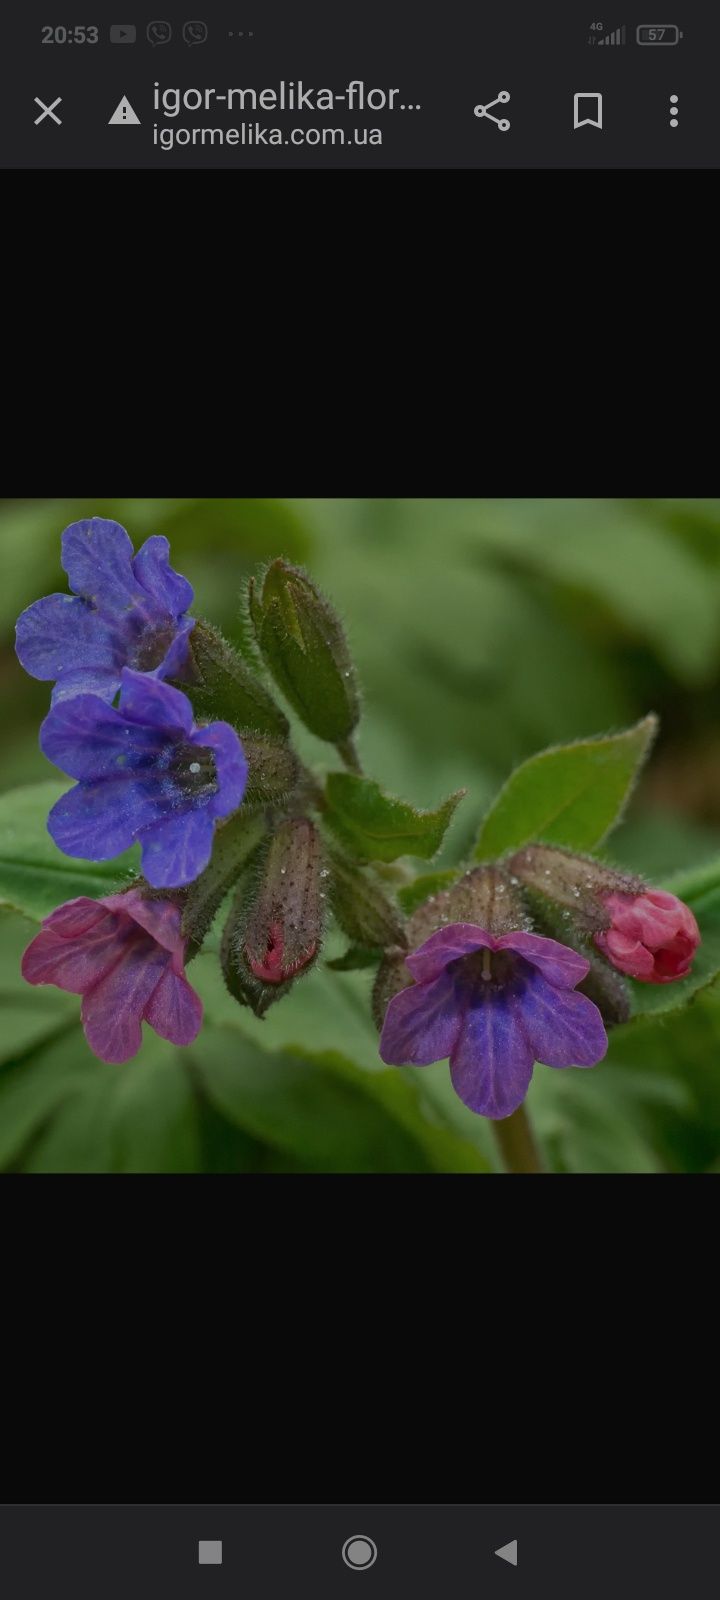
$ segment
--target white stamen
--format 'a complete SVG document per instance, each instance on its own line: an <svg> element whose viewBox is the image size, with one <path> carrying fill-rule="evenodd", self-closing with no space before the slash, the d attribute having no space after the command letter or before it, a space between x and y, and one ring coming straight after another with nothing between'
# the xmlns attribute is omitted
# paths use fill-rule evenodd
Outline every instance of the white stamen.
<svg viewBox="0 0 720 1600"><path fill-rule="evenodd" d="M189 767L189 771L194 774L200 772L201 767L199 762L192 762Z"/></svg>

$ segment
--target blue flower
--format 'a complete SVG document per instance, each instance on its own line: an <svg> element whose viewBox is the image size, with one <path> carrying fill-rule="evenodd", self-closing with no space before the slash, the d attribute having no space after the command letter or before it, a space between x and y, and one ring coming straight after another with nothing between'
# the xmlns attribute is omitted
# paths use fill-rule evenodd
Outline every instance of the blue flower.
<svg viewBox="0 0 720 1600"><path fill-rule="evenodd" d="M181 677L188 655L188 637L195 620L185 615L194 598L192 586L169 566L169 542L162 536L149 537L135 557L127 531L114 521L96 518L71 524L62 534L62 563L74 595L56 593L34 603L21 614L16 627L16 652L27 673L41 680L57 680L51 702L90 692L111 703L120 687L121 669L127 665L156 678Z"/></svg>
<svg viewBox="0 0 720 1600"><path fill-rule="evenodd" d="M240 739L230 724L220 721L196 728L190 702L182 692L149 676L124 667L117 710L94 695L80 694L54 705L41 727L40 744L46 756L79 783L57 802L48 816L48 831L65 854L96 861L111 859L137 841L142 845L142 869L149 883L156 887L179 887L193 881L209 862L216 819L228 816L241 804L249 770Z"/></svg>
<svg viewBox="0 0 720 1600"><path fill-rule="evenodd" d="M582 955L554 940L519 930L496 937L476 925L457 923L441 928L404 960L415 981L390 999L380 1039L380 1057L388 1065L426 1065L449 1057L453 1088L472 1111L497 1120L507 1117L522 1103L529 1087L535 1060L553 1067L593 1066L607 1053L607 1039L600 1012L591 1000L574 989L588 975L589 963Z"/></svg>

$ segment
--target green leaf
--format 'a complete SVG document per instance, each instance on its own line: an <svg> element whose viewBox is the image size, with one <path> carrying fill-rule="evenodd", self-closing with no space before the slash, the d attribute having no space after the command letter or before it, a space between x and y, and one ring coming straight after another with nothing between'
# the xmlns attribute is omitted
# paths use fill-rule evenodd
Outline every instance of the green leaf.
<svg viewBox="0 0 720 1600"><path fill-rule="evenodd" d="M64 901L84 895L98 897L112 893L138 868L139 854L137 847L109 863L82 862L66 856L58 850L47 831L47 815L53 804L67 790L68 784L48 781L12 790L0 797L0 904L10 907L40 921Z"/></svg>
<svg viewBox="0 0 720 1600"><path fill-rule="evenodd" d="M332 773L327 777L326 794L328 805L326 820L348 849L360 859L390 862L407 853L428 860L438 851L456 808L467 791L460 789L435 810L417 810L407 803L385 794L376 782L350 773Z"/></svg>
<svg viewBox="0 0 720 1600"><path fill-rule="evenodd" d="M675 537L639 502L600 498L522 498L440 501L440 516L433 500L401 502L412 534L416 566L424 544L424 526L441 546L447 564L462 537L480 566L493 554L505 564L543 576L577 596L585 596L617 620L624 634L646 639L675 675L691 683L706 680L718 658L717 587L714 571L686 544ZM717 547L717 511L712 515L713 545Z"/></svg>
<svg viewBox="0 0 720 1600"><path fill-rule="evenodd" d="M440 1123L430 1106L424 1108L416 1086L398 1070L367 1074L336 1052L312 1053L296 1047L277 1054L258 1049L240 1030L210 1027L204 1031L201 1049L192 1047L195 1070L212 1104L239 1127L319 1171L385 1172L442 1170L481 1171L486 1166L479 1152Z"/></svg>
<svg viewBox="0 0 720 1600"><path fill-rule="evenodd" d="M657 718L652 714L624 732L551 748L527 760L511 775L482 824L475 852L475 860L491 860L532 841L557 844L581 851L596 848L620 818L657 730Z"/></svg>
<svg viewBox="0 0 720 1600"><path fill-rule="evenodd" d="M412 882L401 887L398 891L398 899L406 915L409 916L432 895L436 894L450 885L458 875L456 869L446 869L436 872L420 876Z"/></svg>

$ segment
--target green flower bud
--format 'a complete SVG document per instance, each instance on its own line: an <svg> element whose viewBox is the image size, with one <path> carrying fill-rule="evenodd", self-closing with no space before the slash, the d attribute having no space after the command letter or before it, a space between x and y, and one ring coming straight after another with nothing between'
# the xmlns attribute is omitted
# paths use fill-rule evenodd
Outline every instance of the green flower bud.
<svg viewBox="0 0 720 1600"><path fill-rule="evenodd" d="M282 823L262 854L255 882L242 882L223 936L221 958L225 980L230 992L259 1016L288 991L296 977L311 968L319 953L325 917L327 870L323 865L323 849L316 826L306 818L297 818Z"/></svg>
<svg viewBox="0 0 720 1600"><path fill-rule="evenodd" d="M414 950L441 927L450 923L471 923L497 936L516 930L531 931L532 927L521 892L502 866L482 865L467 872L449 888L432 895L413 913L407 925L407 936L410 947Z"/></svg>
<svg viewBox="0 0 720 1600"><path fill-rule="evenodd" d="M591 947L582 947L581 952L590 963L590 970L586 978L577 985L577 991L586 995L598 1008L607 1027L616 1026L629 1020L631 1013L631 1003L628 985L620 973L607 964ZM567 943L567 933L563 937Z"/></svg>
<svg viewBox="0 0 720 1600"><path fill-rule="evenodd" d="M242 732L243 749L248 762L248 780L242 807L262 805L277 805L285 801L297 783L300 772L299 761L287 742L268 735Z"/></svg>
<svg viewBox="0 0 720 1600"><path fill-rule="evenodd" d="M269 693L240 655L223 637L218 630L202 620L196 622L189 639L190 681L179 685L190 696L196 716L204 720L223 719L242 730L255 730L280 737L286 736L289 730L289 722Z"/></svg>
<svg viewBox="0 0 720 1600"><path fill-rule="evenodd" d="M355 945L384 948L407 945L402 915L392 903L379 884L375 882L358 867L333 851L330 857L330 895L331 905L338 924Z"/></svg>
<svg viewBox="0 0 720 1600"><path fill-rule="evenodd" d="M372 993L372 1014L378 1030L382 1029L387 1007L391 999L414 981L404 959L404 952L397 952L385 956L380 964Z"/></svg>
<svg viewBox="0 0 720 1600"><path fill-rule="evenodd" d="M356 676L342 625L332 607L304 572L279 558L266 570L260 591L251 578L248 591L250 616L261 655L281 691L308 728L319 737L340 747L350 738L360 716L360 699Z"/></svg>
<svg viewBox="0 0 720 1600"><path fill-rule="evenodd" d="M190 953L195 955L201 946L224 899L246 869L248 862L266 834L266 821L256 813L248 812L245 806L217 827L214 838L212 855L208 866L184 892L182 930L185 937L191 940Z"/></svg>
<svg viewBox="0 0 720 1600"><path fill-rule="evenodd" d="M584 994L598 1007L606 1027L612 1027L628 1020L631 1013L630 993L626 982L620 973L606 963L583 934L572 924L571 913L544 896L528 888L527 892L536 931L543 936L554 939L577 950L591 965L586 977L577 986L577 991Z"/></svg>
<svg viewBox="0 0 720 1600"><path fill-rule="evenodd" d="M539 844L526 846L504 863L516 882L520 881L538 906L548 903L561 909L566 933L568 925L580 935L587 936L609 927L612 917L604 902L610 894L617 893L633 896L641 894L644 887L643 881L635 875L622 872L593 859L558 847ZM564 938L566 934L561 933L555 936Z"/></svg>

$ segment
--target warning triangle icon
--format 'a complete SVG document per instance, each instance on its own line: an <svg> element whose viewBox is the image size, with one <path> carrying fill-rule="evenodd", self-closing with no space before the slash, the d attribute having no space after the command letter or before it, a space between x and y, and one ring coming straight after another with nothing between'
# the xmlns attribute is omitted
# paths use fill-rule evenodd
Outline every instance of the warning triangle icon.
<svg viewBox="0 0 720 1600"><path fill-rule="evenodd" d="M119 103L109 120L109 124L120 125L135 125L139 124L140 120L130 103L128 99L124 96Z"/></svg>

